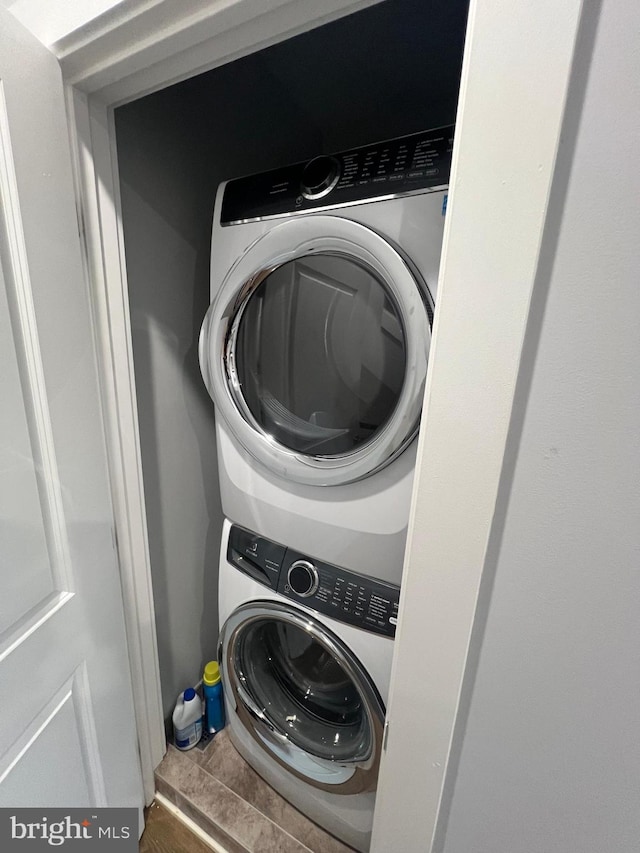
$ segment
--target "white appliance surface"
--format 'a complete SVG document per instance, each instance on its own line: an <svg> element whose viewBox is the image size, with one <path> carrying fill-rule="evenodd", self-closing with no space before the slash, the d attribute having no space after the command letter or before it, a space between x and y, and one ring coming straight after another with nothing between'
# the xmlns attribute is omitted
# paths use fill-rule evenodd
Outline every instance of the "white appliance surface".
<svg viewBox="0 0 640 853"><path fill-rule="evenodd" d="M324 789L308 783L284 767L272 755L274 747L265 741L264 746L248 731L239 718L230 695L228 676L223 667L223 681L229 733L236 748L249 764L277 791L310 818L358 850L368 851L375 800L375 788L353 794L331 793L331 775L347 780L352 772L348 765L325 772L328 783ZM316 622L326 627L344 643L359 661L378 691L385 706L388 696L394 643L392 638L375 634L331 618L296 602L295 609L306 613ZM244 574L227 560L227 551L231 522L224 520L220 559L219 614L221 626L243 605L256 602L276 602L287 608L293 607L290 600ZM297 767L321 779L322 765L309 755L307 762L297 759Z"/></svg>
<svg viewBox="0 0 640 853"><path fill-rule="evenodd" d="M386 466L359 480L338 485L310 485L279 476L259 461L239 442L223 416L217 411L216 427L222 507L225 516L240 525L326 561L398 585L401 578L415 462L416 439ZM380 235L406 259L407 266L417 270L435 301L444 224L445 190L440 190L355 204L304 215L347 219L365 226ZM282 224L283 217L225 225L220 224L225 186L219 188L215 206L211 266L211 298L213 304L227 278L257 240ZM201 335L201 359L208 344ZM424 334L427 346L431 330L427 327Z"/></svg>
<svg viewBox="0 0 640 853"><path fill-rule="evenodd" d="M211 266L211 304L199 339L202 375L216 406L216 426L222 506L226 518L222 538L219 581L220 653L230 736L238 751L272 786L310 818L362 853L369 848L393 652L393 643L416 456L416 434L423 401L446 206L445 186L415 189L409 176L398 194L377 198L377 178L367 177L369 199L332 206L327 197L343 198L353 160L345 153L341 172L332 173L334 158L321 158L318 182L327 181L319 196L305 195L307 185L292 168L238 181L231 196L224 196L230 182L219 187L214 214ZM394 170L413 144L408 160L433 156L431 131L425 137L396 141L384 168ZM355 155L362 174L371 167L367 152ZM439 133L438 144L452 144L452 133ZM322 207L301 211L306 197ZM431 172L445 179L446 162Z"/></svg>
<svg viewBox="0 0 640 853"><path fill-rule="evenodd" d="M386 707L387 703L393 650L393 640L385 636L378 635L334 619L296 602L294 606L299 610L307 612L341 639L361 662L375 685ZM292 604L289 600L239 571L227 561L226 552L231 522L225 519L223 528L220 561L219 606L219 619L221 627L234 610L243 604L255 601L277 601L285 605Z"/></svg>

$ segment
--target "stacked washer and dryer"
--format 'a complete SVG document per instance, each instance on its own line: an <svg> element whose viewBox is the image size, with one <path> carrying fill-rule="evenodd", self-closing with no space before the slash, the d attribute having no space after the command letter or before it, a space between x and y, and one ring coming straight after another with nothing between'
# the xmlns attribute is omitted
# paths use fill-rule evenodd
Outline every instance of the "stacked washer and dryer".
<svg viewBox="0 0 640 853"><path fill-rule="evenodd" d="M220 656L230 737L240 753L274 788L313 820L357 850L368 851L381 753L419 424L427 369L454 129L447 126L222 184L216 196L212 242L211 302L200 336L200 363L205 383L215 403L218 454L224 523L219 580Z"/></svg>

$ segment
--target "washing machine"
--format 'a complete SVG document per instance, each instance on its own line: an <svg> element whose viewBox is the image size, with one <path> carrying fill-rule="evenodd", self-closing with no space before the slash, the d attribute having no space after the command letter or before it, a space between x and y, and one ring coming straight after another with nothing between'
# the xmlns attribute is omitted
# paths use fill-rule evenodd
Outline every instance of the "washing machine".
<svg viewBox="0 0 640 853"><path fill-rule="evenodd" d="M237 750L271 786L307 816L357 851L369 850L379 764L384 744L385 715L400 587L344 569L225 521L221 547L219 606L221 625L219 652L229 735Z"/></svg>
<svg viewBox="0 0 640 853"><path fill-rule="evenodd" d="M415 463L416 438L423 401L440 258L454 128L447 126L227 182L218 189L214 211L211 263L211 303L200 334L200 361L203 378L215 404L220 488L224 515L237 525L331 564L386 582L400 583Z"/></svg>

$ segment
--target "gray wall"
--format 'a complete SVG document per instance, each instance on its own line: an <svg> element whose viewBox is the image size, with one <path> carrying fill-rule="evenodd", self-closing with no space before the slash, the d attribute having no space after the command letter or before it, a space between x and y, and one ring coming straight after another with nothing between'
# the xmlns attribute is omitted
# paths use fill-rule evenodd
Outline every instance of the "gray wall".
<svg viewBox="0 0 640 853"><path fill-rule="evenodd" d="M640 129L640 56L637 45L640 7L635 0L605 0L599 21L599 3L587 3L554 187L524 362L535 368L521 378L520 393L527 410L512 426L519 439L504 529L491 546L495 575L444 844L447 853L636 853L640 837L640 812L637 793L640 770L640 566L639 553L640 509L640 352L638 326L640 311L640 172L636 166Z"/></svg>
<svg viewBox="0 0 640 853"><path fill-rule="evenodd" d="M318 132L307 123L300 124L298 113L285 99L277 98L265 75L257 77L219 73L202 92L197 86L176 87L117 111L117 131L124 231L144 480L164 710L168 716L180 691L199 680L203 663L216 656L218 630L217 607L218 556L222 518L218 482L213 405L202 383L197 358L198 331L209 303L209 262L212 207L218 183L232 175L269 168L314 153L319 143ZM267 125L275 120L283 132L271 140L257 137L252 128ZM245 106L239 115L238 102Z"/></svg>
<svg viewBox="0 0 640 853"><path fill-rule="evenodd" d="M340 150L454 121L468 0L442 4L433 0L391 0L117 109L116 124L140 434L164 710L169 715L179 691L198 680L203 662L215 656L218 631L217 616L218 549L222 522L216 459L213 406L201 381L196 355L199 328L209 303L208 277L212 207L219 181Z"/></svg>

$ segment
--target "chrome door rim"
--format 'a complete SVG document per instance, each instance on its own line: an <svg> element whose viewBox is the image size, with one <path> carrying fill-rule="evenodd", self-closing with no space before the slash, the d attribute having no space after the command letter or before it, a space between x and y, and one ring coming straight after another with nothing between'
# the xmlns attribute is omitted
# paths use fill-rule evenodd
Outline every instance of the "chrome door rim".
<svg viewBox="0 0 640 853"><path fill-rule="evenodd" d="M218 657L221 664L223 686L227 700L233 703L238 720L263 750L270 740L289 743L297 749L302 749L267 716L264 711L246 700L251 691L240 680L234 666L235 649L241 632L255 622L273 619L287 623L306 631L333 655L355 685L363 701L363 706L371 733L372 747L366 758L350 762L336 761L336 765L352 767L354 772L346 781L336 784L321 782L300 772L290 764L282 760L276 752L269 750L271 758L303 781L319 789L341 794L350 794L375 790L383 742L385 714L385 708L376 688L363 666L340 639L310 615L291 606L269 601L253 601L236 608L223 625L220 634ZM330 759L321 758L326 764Z"/></svg>
<svg viewBox="0 0 640 853"><path fill-rule="evenodd" d="M337 485L363 479L391 462L411 443L417 433L422 406L427 367L433 303L427 287L400 253L383 237L360 223L334 216L312 215L281 223L254 241L228 272L205 317L199 343L201 371L208 390L235 439L256 459L279 476L304 484L315 485ZM251 296L269 274L286 262L320 253L346 256L366 265L379 275L393 298L403 326L406 364L403 386L395 408L387 421L368 442L350 452L332 456L307 455L281 445L256 422L243 397L235 363L235 343L242 314Z"/></svg>

